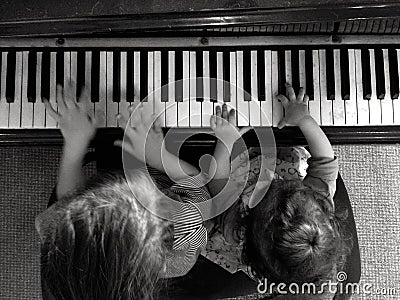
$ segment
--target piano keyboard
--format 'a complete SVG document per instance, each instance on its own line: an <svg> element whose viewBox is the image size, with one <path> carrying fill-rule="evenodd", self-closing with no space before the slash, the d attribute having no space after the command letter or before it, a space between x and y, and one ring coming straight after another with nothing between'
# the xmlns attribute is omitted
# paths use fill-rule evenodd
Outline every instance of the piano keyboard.
<svg viewBox="0 0 400 300"><path fill-rule="evenodd" d="M125 113L128 106L142 101L150 112L160 113L163 125L167 127L209 127L209 118L217 102L223 102L238 110L238 126L276 126L284 114L282 105L274 96L285 91L284 82L290 82L296 90L301 86L306 88L306 93L310 96L309 112L320 125L331 126L400 125L399 75L400 71L400 45L292 45L278 47L271 45L248 45L236 47L216 47L212 45L186 48L135 47L135 42L129 47L102 48L85 47L41 48L5 47L0 43L0 69L1 73L0 88L0 128L56 128L57 124L47 114L41 99L46 97L56 108L56 83L64 85L70 80L74 81L77 96L84 85L90 89L93 111L100 127L114 127L118 125L115 117L118 112Z"/></svg>

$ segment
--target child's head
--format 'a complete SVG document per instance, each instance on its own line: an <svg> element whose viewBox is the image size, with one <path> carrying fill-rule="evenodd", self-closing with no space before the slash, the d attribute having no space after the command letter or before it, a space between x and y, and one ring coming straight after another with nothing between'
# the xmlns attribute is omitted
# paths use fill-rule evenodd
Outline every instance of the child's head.
<svg viewBox="0 0 400 300"><path fill-rule="evenodd" d="M42 275L44 283L55 299L151 299L158 278L164 267L164 252L171 244L172 235L169 224L152 214L142 207L137 199L145 197L154 203L158 203L158 197L146 176L140 173L136 173L130 178L136 182L132 192L123 176L111 176L98 180L83 191L60 200L45 212L37 224L42 240L41 249Z"/></svg>
<svg viewBox="0 0 400 300"><path fill-rule="evenodd" d="M340 268L343 264L346 253L348 249L340 231L330 200L306 187L299 180L291 181L275 180L272 184L266 196L250 213L249 225L247 229L244 249L244 259L251 266L257 278L267 278L270 282L281 283L315 283L332 278L335 266Z"/></svg>

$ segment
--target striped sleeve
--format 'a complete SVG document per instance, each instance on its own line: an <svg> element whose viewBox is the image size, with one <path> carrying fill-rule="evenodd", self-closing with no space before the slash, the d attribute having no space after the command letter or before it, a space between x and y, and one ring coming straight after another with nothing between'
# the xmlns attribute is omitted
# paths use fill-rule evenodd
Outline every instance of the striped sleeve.
<svg viewBox="0 0 400 300"><path fill-rule="evenodd" d="M203 219L201 214L195 203L208 200L210 196L207 190L201 182L193 178L188 178L175 183L171 188L172 191L180 196L181 205L178 211L172 212L172 219L174 226L174 240L172 250L168 253L166 262L167 266L165 274L166 278L182 276L188 273L195 263L200 252L205 248L207 241L207 231L203 224Z"/></svg>

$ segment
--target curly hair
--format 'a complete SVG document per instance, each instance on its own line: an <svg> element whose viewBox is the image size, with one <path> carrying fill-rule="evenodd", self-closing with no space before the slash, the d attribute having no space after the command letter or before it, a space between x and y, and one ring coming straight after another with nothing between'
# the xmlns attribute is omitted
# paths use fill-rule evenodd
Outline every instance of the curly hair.
<svg viewBox="0 0 400 300"><path fill-rule="evenodd" d="M156 284L164 267L165 251L171 244L172 234L168 224L142 207L137 199L145 197L151 202L156 203L158 197L146 176L138 171L129 178L137 184L131 191L126 180L123 176L111 175L101 178L97 178L84 190L68 196L60 200L50 208L53 212L53 219L46 233L42 238L41 251L42 277L49 291L55 299L153 299L156 289Z"/></svg>
<svg viewBox="0 0 400 300"><path fill-rule="evenodd" d="M283 283L318 283L331 279L335 270L340 269L344 266L346 255L350 252L351 245L339 225L340 216L336 215L329 199L305 186L301 180L274 180L268 192L259 205L250 211L245 237L243 259L251 268L254 274L258 279L267 278L270 282Z"/></svg>

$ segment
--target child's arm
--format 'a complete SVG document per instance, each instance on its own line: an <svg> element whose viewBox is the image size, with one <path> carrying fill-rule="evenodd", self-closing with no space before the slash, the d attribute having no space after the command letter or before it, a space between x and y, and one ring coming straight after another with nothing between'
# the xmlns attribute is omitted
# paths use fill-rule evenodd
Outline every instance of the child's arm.
<svg viewBox="0 0 400 300"><path fill-rule="evenodd" d="M209 169L209 176L211 180L209 184L209 189L212 196L214 196L220 192L229 178L231 170L231 155L235 142L250 128L246 127L239 130L236 126L236 113L234 109L230 109L229 113L226 104L223 104L222 111L220 106L216 107L215 115L212 116L210 120L210 125L217 138L216 146L214 152L215 163L211 163Z"/></svg>
<svg viewBox="0 0 400 300"><path fill-rule="evenodd" d="M63 153L60 166L56 191L57 198L61 198L67 194L72 192L83 186L86 179L82 172L82 163L91 139L94 137L96 130L95 120L90 114L90 98L85 87L80 98L80 102L75 101L73 86L70 82L64 89L59 85L57 85L57 94L58 112L54 110L48 100L44 99L45 106L51 117L58 122L62 134L64 138L64 142Z"/></svg>
<svg viewBox="0 0 400 300"><path fill-rule="evenodd" d="M296 96L291 84L286 84L286 91L287 97L280 95L277 96L284 106L285 112L285 116L278 125L280 129L287 125L294 125L299 127L306 139L308 143L311 155L315 158L321 157L334 158L334 153L331 145L325 134L316 122L311 116L308 111L308 103L309 97L305 93L304 88L300 88L298 95Z"/></svg>
<svg viewBox="0 0 400 300"><path fill-rule="evenodd" d="M143 106L141 104L138 108L130 107L131 119L131 126L127 126L127 121L122 115L118 115L118 118L120 126L125 129L125 135L127 138L124 142L120 140L116 141L114 145L119 146L139 160L160 171L165 173L173 179L175 180L179 180L199 175L199 170L190 164L180 159L171 153L165 148L164 137L158 120L154 121L155 117L154 115L148 115L142 111Z"/></svg>

